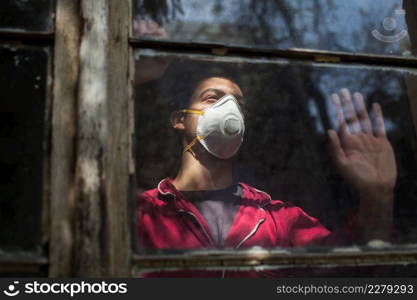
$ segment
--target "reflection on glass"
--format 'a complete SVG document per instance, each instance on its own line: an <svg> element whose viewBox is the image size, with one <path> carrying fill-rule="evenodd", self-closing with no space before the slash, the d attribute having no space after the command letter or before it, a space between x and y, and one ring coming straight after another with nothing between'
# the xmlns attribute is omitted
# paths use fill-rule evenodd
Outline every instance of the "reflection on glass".
<svg viewBox="0 0 417 300"><path fill-rule="evenodd" d="M138 201L137 212L137 241L139 249L191 249L212 248L241 249L259 246L269 248L278 247L329 246L361 244L374 240L396 243L408 243L417 241L416 205L414 199L416 172L416 136L409 109L417 95L410 93L409 84L415 85L416 77L410 71L373 67L311 64L293 61L271 60L212 59L201 56L171 56L137 52L137 73L145 73L150 69L149 75L137 76L136 105L136 149ZM141 62L147 63L148 68L141 68ZM155 72L155 67L166 71Z"/></svg>
<svg viewBox="0 0 417 300"><path fill-rule="evenodd" d="M0 66L2 99L0 103L0 138L1 142L0 153L0 228L1 251L24 250L38 251L41 240L41 205L43 194L43 155L45 106L47 90L47 75L48 53L44 48L4 46L0 48L0 55L2 59Z"/></svg>
<svg viewBox="0 0 417 300"><path fill-rule="evenodd" d="M208 1L190 0L167 0L163 1L141 0L134 0L134 15L133 20L134 36L142 38L165 39L183 42L205 42L230 45L244 45L279 49L302 48L336 51L371 53L408 56L416 53L409 41L415 42L414 24L417 12L412 0L355 0L351 1L335 0L299 1L287 0L282 1L260 0L236 0L228 1L212 0Z"/></svg>
<svg viewBox="0 0 417 300"><path fill-rule="evenodd" d="M0 30L27 31L36 32L53 31L53 0L2 0L0 3Z"/></svg>

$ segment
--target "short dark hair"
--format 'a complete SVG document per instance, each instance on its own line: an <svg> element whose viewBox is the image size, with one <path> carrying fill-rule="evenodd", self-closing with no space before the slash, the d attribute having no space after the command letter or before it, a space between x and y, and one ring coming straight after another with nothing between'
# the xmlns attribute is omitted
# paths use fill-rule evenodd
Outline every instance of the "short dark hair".
<svg viewBox="0 0 417 300"><path fill-rule="evenodd" d="M192 62L188 61L182 62L181 61L172 64L167 71L165 75L170 82L161 85L164 94L169 94L170 101L169 102L169 109L171 112L188 107L193 94L196 88L204 81L214 77L223 78L232 82L239 86L238 73L233 67L229 66L226 68L225 66L215 62Z"/></svg>

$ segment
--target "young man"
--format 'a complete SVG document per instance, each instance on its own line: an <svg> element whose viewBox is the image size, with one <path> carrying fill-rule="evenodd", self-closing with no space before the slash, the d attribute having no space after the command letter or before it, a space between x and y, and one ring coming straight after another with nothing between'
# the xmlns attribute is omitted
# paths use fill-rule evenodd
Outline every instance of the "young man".
<svg viewBox="0 0 417 300"><path fill-rule="evenodd" d="M182 133L183 150L180 168L175 178L166 178L159 183L157 188L145 192L138 196L137 207L137 224L138 246L144 248L168 249L232 248L239 249L255 246L268 247L299 247L314 244L319 245L336 244L340 242L341 233L331 233L316 219L308 215L300 208L271 198L268 194L244 183L236 183L233 179L233 158L244 138L243 93L239 86L230 79L221 77L209 77L199 82L195 88L187 107L173 112L171 116L172 128ZM360 193L360 205L354 227L349 232L351 242L364 243L374 239L389 240L392 224L393 194L396 178L396 165L393 150L386 136L381 108L377 103L372 106L376 121L372 125L361 94L357 93L352 96L346 88L331 96L336 109L339 125L338 132L328 130L332 154L339 173Z"/></svg>

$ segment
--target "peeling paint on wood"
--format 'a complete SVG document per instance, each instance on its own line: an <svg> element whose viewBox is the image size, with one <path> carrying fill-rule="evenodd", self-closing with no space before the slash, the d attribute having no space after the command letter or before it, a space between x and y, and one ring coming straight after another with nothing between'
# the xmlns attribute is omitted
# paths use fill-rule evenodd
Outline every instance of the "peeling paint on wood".
<svg viewBox="0 0 417 300"><path fill-rule="evenodd" d="M130 275L130 219L128 215L128 197L130 137L129 132L129 103L128 83L129 69L128 18L130 1L126 0L58 0L55 75L53 141L54 161L52 169L53 184L52 195L52 215L51 258L49 276L117 277Z"/></svg>
<svg viewBox="0 0 417 300"><path fill-rule="evenodd" d="M50 210L51 217L50 222L49 263L49 277L66 277L71 275L73 258L74 224L73 216L75 199L74 188L75 142L76 126L76 110L78 75L78 57L80 26L78 1L68 0L57 0L56 24L55 28L56 36L54 50L54 79L52 117L51 165Z"/></svg>

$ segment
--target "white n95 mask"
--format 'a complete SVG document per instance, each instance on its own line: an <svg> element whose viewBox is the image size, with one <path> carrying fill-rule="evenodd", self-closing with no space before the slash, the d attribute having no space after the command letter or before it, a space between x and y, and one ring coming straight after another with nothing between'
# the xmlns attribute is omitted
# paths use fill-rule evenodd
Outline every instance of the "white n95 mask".
<svg viewBox="0 0 417 300"><path fill-rule="evenodd" d="M236 99L233 95L226 95L208 107L202 110L184 109L180 110L180 112L198 114L199 116L196 132L196 136L189 144L184 147L184 152L190 150L193 145L198 141L207 151L218 158L225 159L229 158L236 154L243 141L244 130L245 130L243 117Z"/></svg>

